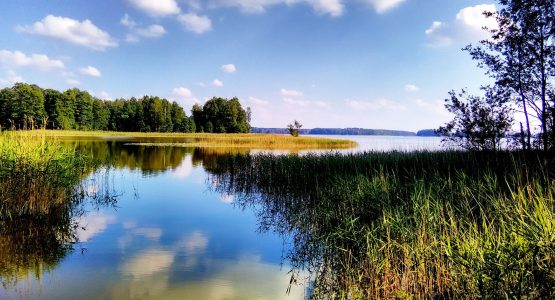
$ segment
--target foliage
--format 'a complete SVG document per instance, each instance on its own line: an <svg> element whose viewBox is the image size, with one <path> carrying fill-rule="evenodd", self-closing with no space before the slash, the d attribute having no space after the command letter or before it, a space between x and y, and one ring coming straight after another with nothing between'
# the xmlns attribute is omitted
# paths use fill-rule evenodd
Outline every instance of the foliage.
<svg viewBox="0 0 555 300"><path fill-rule="evenodd" d="M458 95L453 91L450 92L450 98L446 99L445 106L450 113L454 114L454 119L447 123L446 125L439 128L438 132L445 136L444 142L452 142L469 150L500 150L501 146L500 142L501 138L505 137L511 126L512 120L512 112L505 104L505 100L504 95L499 95L492 89L487 89L486 97L482 97L470 95L463 89Z"/></svg>
<svg viewBox="0 0 555 300"><path fill-rule="evenodd" d="M147 132L193 132L246 133L250 131L249 118L248 112L243 109L237 97L230 100L219 98L214 98L210 100L202 107L195 105L192 111L192 116L188 117L183 109L178 103L154 96L145 96L139 99L133 97L129 99L117 99L113 101L106 101L93 97L87 92L75 88L62 92L51 89L42 89L38 86L18 83L11 87L0 90L0 127L10 129L29 129L42 128L72 130L101 130Z"/></svg>
<svg viewBox="0 0 555 300"><path fill-rule="evenodd" d="M531 141L533 134L533 124L539 125L539 134L538 145L545 150L555 147L553 136L554 136L555 84L555 3L551 0L539 0L535 1L521 0L499 0L500 8L499 12L483 12L487 17L496 19L498 28L489 28L492 38L482 41L478 47L470 45L465 48L478 63L495 82L496 87L504 91L522 111L525 121L525 126L521 125L522 145L524 149L530 149L533 145Z"/></svg>
<svg viewBox="0 0 555 300"><path fill-rule="evenodd" d="M289 134L295 137L298 137L300 132L301 127L302 129L302 125L299 121L295 120L292 124L288 124L287 127Z"/></svg>

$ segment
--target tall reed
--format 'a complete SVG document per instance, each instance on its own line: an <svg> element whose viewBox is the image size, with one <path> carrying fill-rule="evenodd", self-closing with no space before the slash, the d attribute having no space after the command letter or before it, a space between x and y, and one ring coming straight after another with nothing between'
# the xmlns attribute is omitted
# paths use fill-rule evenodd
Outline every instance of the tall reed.
<svg viewBox="0 0 555 300"><path fill-rule="evenodd" d="M61 205L70 198L75 186L79 183L87 165L87 158L70 148L64 147L59 143L46 137L31 138L14 134L9 132L0 133L0 219L11 219L30 214L47 213L52 206Z"/></svg>
<svg viewBox="0 0 555 300"><path fill-rule="evenodd" d="M555 297L555 189L552 157L537 153L418 152L414 153L370 153L347 155L336 154L299 156L243 155L221 157L210 171L218 191L237 194L236 205L253 207L257 210L262 230L276 230L285 235L293 245L287 257L296 272L307 268L314 276L312 298L376 299L471 298L537 298L550 299Z"/></svg>

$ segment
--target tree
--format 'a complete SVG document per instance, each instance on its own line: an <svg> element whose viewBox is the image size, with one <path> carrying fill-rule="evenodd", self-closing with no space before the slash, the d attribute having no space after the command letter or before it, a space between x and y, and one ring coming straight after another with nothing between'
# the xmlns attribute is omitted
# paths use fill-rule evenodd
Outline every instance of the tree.
<svg viewBox="0 0 555 300"><path fill-rule="evenodd" d="M75 89L76 100L75 105L75 118L77 129L82 130L89 130L93 128L93 98L88 92Z"/></svg>
<svg viewBox="0 0 555 300"><path fill-rule="evenodd" d="M470 45L465 48L478 63L478 66L486 70L486 74L494 79L496 87L508 93L515 104L520 108L525 120L524 127L521 123L522 147L529 150L532 146L533 128L535 122L539 126L538 145L545 150L554 148L555 86L555 2L551 0L498 0L502 8L497 12L483 12L486 17L497 20L498 28L489 28L491 38L480 42L480 46L475 47Z"/></svg>
<svg viewBox="0 0 555 300"><path fill-rule="evenodd" d="M109 109L103 101L99 99L94 99L93 102L93 124L92 128L95 130L107 130L109 122L110 111Z"/></svg>
<svg viewBox="0 0 555 300"><path fill-rule="evenodd" d="M499 92L491 88L484 88L486 91L486 96L482 97L471 95L464 89L458 94L453 91L450 92L450 98L445 100L445 106L449 112L455 115L454 119L447 123L446 125L439 128L438 133L445 135L444 142L452 142L468 150L491 150L495 151L501 148L500 141L510 129L512 122L512 111L506 104L507 99L505 94Z"/></svg>
<svg viewBox="0 0 555 300"><path fill-rule="evenodd" d="M295 120L292 124L288 124L287 127L287 128L289 132L292 136L297 137L299 136L300 130L302 127L303 126L299 121Z"/></svg>

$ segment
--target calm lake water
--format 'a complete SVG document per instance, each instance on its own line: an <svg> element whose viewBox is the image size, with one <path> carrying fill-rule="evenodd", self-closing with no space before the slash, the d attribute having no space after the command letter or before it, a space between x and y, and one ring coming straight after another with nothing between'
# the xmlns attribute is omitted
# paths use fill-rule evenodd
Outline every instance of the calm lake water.
<svg viewBox="0 0 555 300"><path fill-rule="evenodd" d="M290 278L288 262L282 259L291 244L287 236L263 229L255 208L235 206L233 194L215 192L218 182L211 180L207 171L216 156L227 153L243 153L249 150L217 149L199 149L167 146L161 147L133 145L138 140L110 139L84 139L67 143L92 154L100 164L83 182L85 194L98 200L85 202L70 213L70 220L47 220L42 224L25 225L24 231L4 230L17 235L10 239L15 245L1 245L17 252L9 264L0 260L0 269L10 270L0 274L1 289L0 298L5 299L303 299L309 294L309 284L294 285L287 294ZM440 138L400 137L345 137L359 142L358 149L340 151L439 150ZM75 239L63 243L51 241L66 231L74 234L78 242L68 247ZM27 226L32 226L32 245L23 241L30 230Z"/></svg>

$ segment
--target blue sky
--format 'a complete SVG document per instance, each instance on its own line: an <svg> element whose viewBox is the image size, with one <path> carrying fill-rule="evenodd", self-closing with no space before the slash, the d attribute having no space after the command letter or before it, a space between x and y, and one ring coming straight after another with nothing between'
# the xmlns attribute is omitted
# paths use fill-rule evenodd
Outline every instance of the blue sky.
<svg viewBox="0 0 555 300"><path fill-rule="evenodd" d="M492 24L481 15L482 11L496 9L492 2L458 0L454 1L436 0L191 0L103 0L93 1L71 0L19 0L0 2L0 86L8 86L17 80L63 90L73 87L87 90L97 97L108 99L123 97L155 95L175 100L189 110L193 103L202 103L213 96L238 97L244 106L250 106L253 111L252 125L262 127L283 127L296 118L306 127L356 127L413 130L437 127L450 118L443 108L443 101L449 90L467 87L474 90L487 81L468 54L461 51L462 46L486 37L481 28Z"/></svg>

